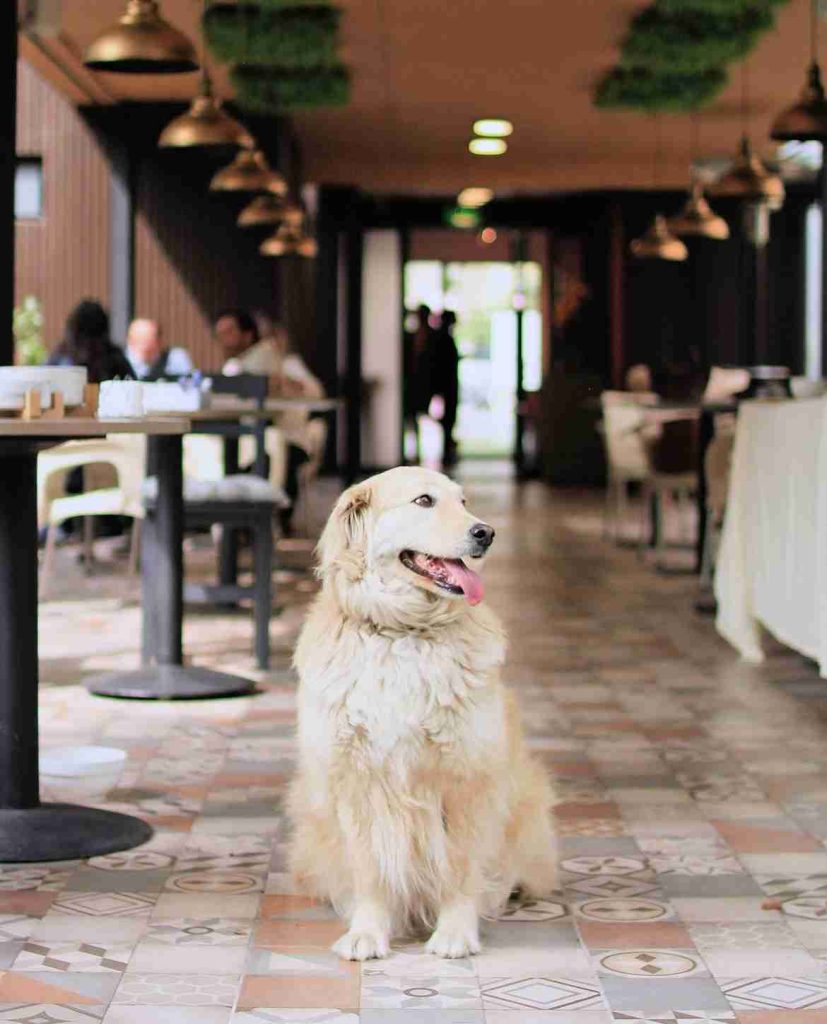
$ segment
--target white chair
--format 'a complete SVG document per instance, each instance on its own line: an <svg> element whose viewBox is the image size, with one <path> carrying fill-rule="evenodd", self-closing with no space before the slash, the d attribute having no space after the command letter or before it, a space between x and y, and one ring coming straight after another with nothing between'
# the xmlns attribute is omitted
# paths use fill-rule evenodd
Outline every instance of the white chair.
<svg viewBox="0 0 827 1024"><path fill-rule="evenodd" d="M608 470L608 479L604 526L604 535L616 541L621 540L622 526L628 511L628 487L630 483L642 483L648 478L651 472L644 434L646 423L645 411L638 403L618 400L613 396L626 393L608 392L601 396L603 412L602 431Z"/></svg>
<svg viewBox="0 0 827 1024"><path fill-rule="evenodd" d="M129 567L131 573L136 572L140 526L145 514L141 490L144 474L146 444L144 435L121 434L102 439L71 441L41 453L38 458L38 524L48 529L40 586L43 593L47 591L52 578L58 526L73 518L84 518L84 554L88 572L93 562L93 517L106 515L122 516L134 519L131 539ZM67 495L64 490L68 473L75 468L83 468L85 490L79 494Z"/></svg>
<svg viewBox="0 0 827 1024"><path fill-rule="evenodd" d="M299 467L298 476L298 491L296 505L300 509L303 529L306 535L310 534L312 527L312 504L310 496L313 483L318 477L323 461L327 442L328 428L326 420L321 418L313 418L308 421L305 430L307 442L308 460Z"/></svg>
<svg viewBox="0 0 827 1024"><path fill-rule="evenodd" d="M655 562L658 567L662 567L662 557L666 544L664 506L667 499L674 499L679 513L685 513L698 489L698 445L699 417L686 415L664 420L660 423L659 436L648 443L648 456L650 472L643 484L643 515L645 523L648 508L652 508L654 517L653 526L655 533ZM641 551L645 542L645 525L641 532Z"/></svg>

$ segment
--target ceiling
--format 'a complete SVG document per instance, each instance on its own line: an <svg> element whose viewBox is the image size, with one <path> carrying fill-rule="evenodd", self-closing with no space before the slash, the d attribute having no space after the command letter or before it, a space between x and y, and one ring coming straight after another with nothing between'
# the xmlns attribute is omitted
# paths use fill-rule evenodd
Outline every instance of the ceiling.
<svg viewBox="0 0 827 1024"><path fill-rule="evenodd" d="M646 4L632 0L580 0L566 5L537 0L338 0L345 10L342 53L353 74L352 102L345 108L311 111L294 116L304 153L307 179L319 183L355 185L379 193L448 195L467 185L491 185L501 194L602 188L653 187L655 128L651 115L594 110L590 94L596 78L615 62L618 43L631 16ZM764 37L748 60L750 126L757 148L768 156L774 151L767 134L773 116L796 97L802 85L807 54L807 0L792 0L778 12L778 30ZM44 41L44 48L66 63L121 13L125 0L63 0L60 46ZM186 99L194 91L196 76L85 76L87 89L97 99ZM699 116L699 154L709 157L730 154L740 129L740 67L734 67L731 85L715 105ZM690 124L687 116L661 115L662 157L656 184L679 188L686 180L690 149ZM505 116L516 124L507 155L495 158L471 157L466 148L473 120L485 116ZM201 0L161 0L164 15L194 39ZM229 96L226 77L218 71L218 90Z"/></svg>

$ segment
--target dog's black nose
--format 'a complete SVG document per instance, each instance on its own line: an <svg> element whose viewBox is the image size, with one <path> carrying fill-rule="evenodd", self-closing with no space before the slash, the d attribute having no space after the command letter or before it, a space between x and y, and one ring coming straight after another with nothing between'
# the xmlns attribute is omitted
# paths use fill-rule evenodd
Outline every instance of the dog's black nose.
<svg viewBox="0 0 827 1024"><path fill-rule="evenodd" d="M470 529L470 534L479 545L486 549L492 544L495 536L495 530L489 525L482 523L476 523Z"/></svg>

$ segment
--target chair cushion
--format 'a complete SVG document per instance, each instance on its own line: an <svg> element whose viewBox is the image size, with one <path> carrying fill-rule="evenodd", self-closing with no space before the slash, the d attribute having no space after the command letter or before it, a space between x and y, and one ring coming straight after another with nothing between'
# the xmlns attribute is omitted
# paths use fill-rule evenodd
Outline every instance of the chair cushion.
<svg viewBox="0 0 827 1024"><path fill-rule="evenodd" d="M254 475L238 474L211 481L184 479L184 503L222 502L271 502L280 508L290 507L290 500L282 489L275 487L268 481ZM157 478L151 477L144 482L143 493L146 501L154 501L157 497Z"/></svg>

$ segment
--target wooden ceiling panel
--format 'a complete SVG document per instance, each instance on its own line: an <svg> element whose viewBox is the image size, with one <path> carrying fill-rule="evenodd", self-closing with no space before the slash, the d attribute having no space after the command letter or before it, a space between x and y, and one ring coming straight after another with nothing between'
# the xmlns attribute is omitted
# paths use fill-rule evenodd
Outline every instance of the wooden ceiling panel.
<svg viewBox="0 0 827 1024"><path fill-rule="evenodd" d="M616 58L618 45L630 17L645 4L636 0L582 0L566 5L537 0L339 0L344 8L343 53L353 72L352 102L345 108L310 111L294 115L310 181L354 185L382 193L449 194L468 184L489 184L503 193L536 193L587 188L652 186L654 133L651 116L596 110L591 103L592 84ZM778 13L778 30L765 36L749 60L750 126L758 150L772 154L768 133L773 116L794 98L802 86L807 55L807 0L792 0ZM740 131L740 68L734 67L732 83L716 105L700 116L700 143L703 156L728 156ZM186 100L195 89L195 75L145 76L100 75L101 84L114 98ZM120 14L124 0L63 0L63 31L81 49ZM679 187L686 181L690 134L687 116L662 115L663 157L659 185ZM516 125L506 156L479 158L466 152L472 121L483 115L508 116ZM195 40L201 0L162 0L163 15ZM226 74L217 69L218 90L229 96Z"/></svg>

